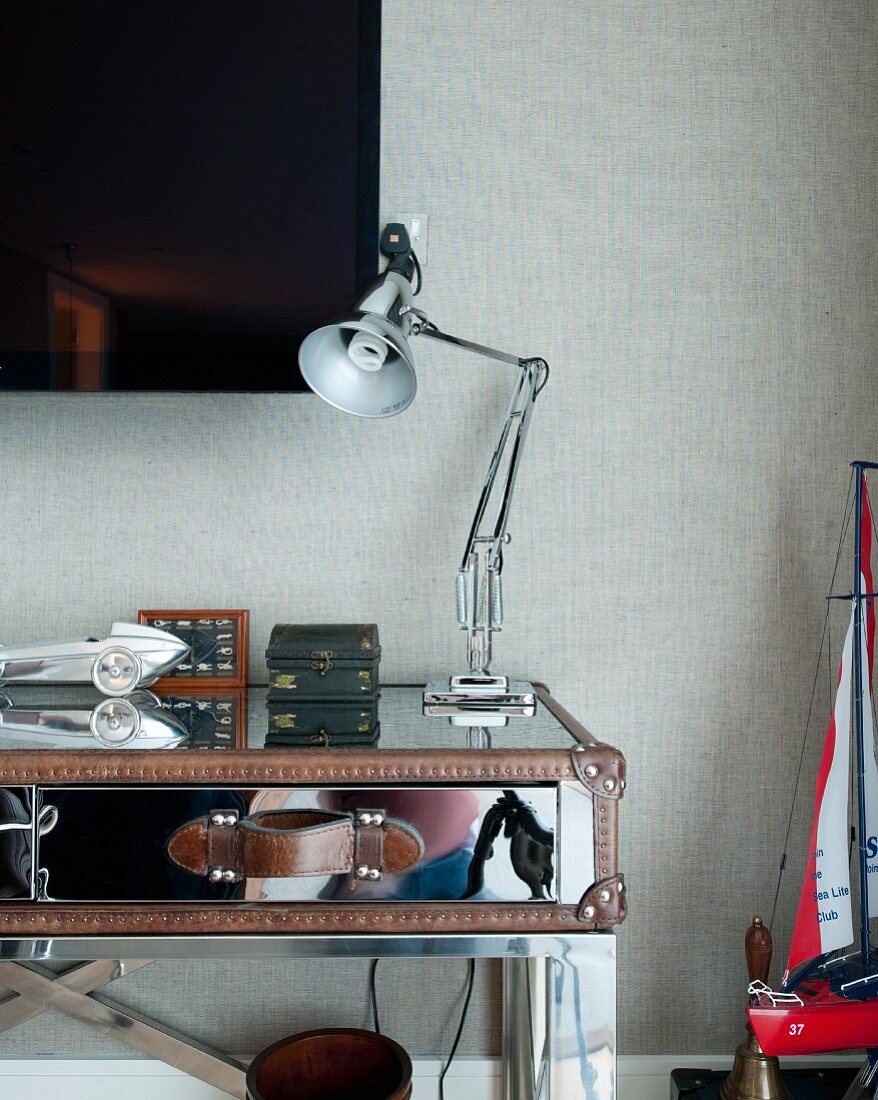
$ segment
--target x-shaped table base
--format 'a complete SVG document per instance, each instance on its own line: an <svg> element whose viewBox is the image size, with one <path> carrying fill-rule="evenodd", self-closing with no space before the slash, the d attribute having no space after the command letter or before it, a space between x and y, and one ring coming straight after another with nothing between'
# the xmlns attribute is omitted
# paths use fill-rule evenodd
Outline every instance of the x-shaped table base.
<svg viewBox="0 0 878 1100"><path fill-rule="evenodd" d="M58 975L36 964L0 961L0 984L15 991L15 995L0 1002L0 1032L4 1032L52 1008L84 1023L132 1048L175 1067L241 1100L245 1097L245 1068L238 1063L95 992L100 987L150 964L152 960L100 960L80 964Z"/></svg>

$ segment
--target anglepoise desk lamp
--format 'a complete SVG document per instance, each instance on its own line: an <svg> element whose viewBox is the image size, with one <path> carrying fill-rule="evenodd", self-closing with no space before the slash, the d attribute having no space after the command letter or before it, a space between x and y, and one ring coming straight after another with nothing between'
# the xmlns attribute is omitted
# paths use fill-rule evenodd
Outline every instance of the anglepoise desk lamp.
<svg viewBox="0 0 878 1100"><path fill-rule="evenodd" d="M386 417L402 412L413 402L417 386L409 336L428 336L517 368L511 399L477 507L457 577L457 614L460 628L467 633L468 669L442 682L428 684L424 694L424 713L450 717L455 724L485 726L503 724L510 715L533 715L536 706L533 687L492 671L492 635L501 628L503 617L501 579L509 509L534 403L548 379L549 367L542 358L522 358L442 333L413 303L421 284L420 268L404 224L388 224L381 237L381 251L390 261L381 275L357 303L351 316L312 332L302 343L298 357L302 374L310 388L335 408L364 417Z"/></svg>

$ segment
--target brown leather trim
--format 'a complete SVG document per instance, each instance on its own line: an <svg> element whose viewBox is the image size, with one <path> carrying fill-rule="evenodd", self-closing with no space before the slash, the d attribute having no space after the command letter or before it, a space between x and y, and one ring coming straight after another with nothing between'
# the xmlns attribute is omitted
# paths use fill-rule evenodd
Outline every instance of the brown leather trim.
<svg viewBox="0 0 878 1100"><path fill-rule="evenodd" d="M554 716L576 741L591 748L601 748L610 747L599 741L552 696L545 685L535 682L533 686L538 697L549 712Z"/></svg>
<svg viewBox="0 0 878 1100"><path fill-rule="evenodd" d="M577 911L577 919L587 922L600 929L610 928L622 922L627 915L627 903L625 891L624 875L618 874L594 884L585 894Z"/></svg>
<svg viewBox="0 0 878 1100"><path fill-rule="evenodd" d="M505 751L477 750L357 750L354 762L350 750L297 749L294 754L289 751L253 750L210 753L176 750L159 752L132 750L127 753L41 750L3 751L0 755L0 785L88 783L290 785L366 785L403 782L422 783L527 783L576 778L569 750L522 749Z"/></svg>
<svg viewBox="0 0 878 1100"><path fill-rule="evenodd" d="M577 745L571 755L572 762L577 775L583 785L597 798L613 800L617 801L623 796L626 783L626 770L624 757L616 750L604 745L592 748L585 745Z"/></svg>
<svg viewBox="0 0 878 1100"><path fill-rule="evenodd" d="M627 911L623 892L618 899L618 912L601 916L603 903L599 905L594 900L605 888L603 883L623 881L618 874L618 805L626 786L626 760L620 751L595 739L588 730L552 697L542 684L534 684L535 690L542 703L578 742L571 754L571 763L578 779L592 796L594 809L594 864L597 883L584 894L577 911L579 918L589 923L583 915L586 908L590 906L596 910L597 928L624 921Z"/></svg>
<svg viewBox="0 0 878 1100"><path fill-rule="evenodd" d="M206 819L206 841L203 845L206 868L195 873L203 874L210 868L231 868L237 866L236 840L237 831L233 824L216 824L215 819L220 816L227 821L231 817L237 822L238 813L228 810L217 810Z"/></svg>
<svg viewBox="0 0 878 1100"><path fill-rule="evenodd" d="M594 826L595 872L597 881L616 875L618 868L618 802L614 800L597 798L594 801Z"/></svg>
<svg viewBox="0 0 878 1100"><path fill-rule="evenodd" d="M358 825L356 836L354 859L354 867L359 868L365 868L369 871L383 873L383 853L385 829L384 822L386 815L384 810L367 808L360 808L355 813L355 818L358 822L363 818L371 818L373 814L377 814L380 824Z"/></svg>
<svg viewBox="0 0 878 1100"><path fill-rule="evenodd" d="M542 903L526 905L499 905L492 903L421 904L379 903L344 906L261 903L257 906L235 902L219 905L187 904L142 904L137 907L118 905L67 905L48 903L0 906L0 937L27 937L51 935L110 935L271 934L346 934L388 932L395 934L466 934L471 932L574 933L609 927L609 923L579 919L576 907Z"/></svg>

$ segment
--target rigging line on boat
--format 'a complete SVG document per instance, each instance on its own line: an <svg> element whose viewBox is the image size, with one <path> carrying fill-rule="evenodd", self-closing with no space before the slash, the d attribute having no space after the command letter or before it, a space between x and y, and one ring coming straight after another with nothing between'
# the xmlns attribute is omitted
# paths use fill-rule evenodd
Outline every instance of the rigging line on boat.
<svg viewBox="0 0 878 1100"><path fill-rule="evenodd" d="M788 846L810 723L820 669L820 658L829 628L829 621L831 602L827 600L822 633L818 650L816 666L802 739L800 754L790 804L790 808L770 919L767 927L770 933L774 923L783 874L786 866ZM829 589L832 592L839 565L841 554L853 509L853 500L852 489L854 482L854 473L852 469L843 515L842 527ZM829 658L830 680L830 708L832 704L832 665L830 652Z"/></svg>

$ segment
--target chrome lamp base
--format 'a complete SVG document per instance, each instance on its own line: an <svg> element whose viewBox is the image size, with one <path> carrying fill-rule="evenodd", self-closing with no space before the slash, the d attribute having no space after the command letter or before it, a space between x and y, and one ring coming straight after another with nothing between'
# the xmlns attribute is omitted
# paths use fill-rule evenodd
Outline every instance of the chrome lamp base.
<svg viewBox="0 0 878 1100"><path fill-rule="evenodd" d="M510 682L506 676L477 674L472 672L453 676L448 680L428 683L423 694L423 713L428 716L447 716L453 724L464 726L504 726L509 717L531 717L535 714L536 698L533 686L527 682Z"/></svg>

